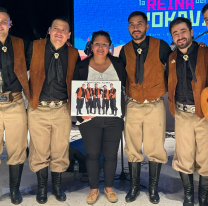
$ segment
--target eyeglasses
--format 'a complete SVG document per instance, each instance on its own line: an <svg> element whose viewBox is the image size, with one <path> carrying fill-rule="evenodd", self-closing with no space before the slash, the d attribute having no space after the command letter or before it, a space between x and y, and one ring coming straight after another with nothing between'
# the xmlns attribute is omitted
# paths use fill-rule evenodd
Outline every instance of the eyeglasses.
<svg viewBox="0 0 208 206"><path fill-rule="evenodd" d="M94 43L92 44L96 47L101 47L106 48L110 45L109 44L105 43Z"/></svg>

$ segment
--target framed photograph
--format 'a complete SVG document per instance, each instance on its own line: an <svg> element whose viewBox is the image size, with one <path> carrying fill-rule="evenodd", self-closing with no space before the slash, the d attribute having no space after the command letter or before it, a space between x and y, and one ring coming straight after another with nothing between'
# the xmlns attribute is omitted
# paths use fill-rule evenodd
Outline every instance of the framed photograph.
<svg viewBox="0 0 208 206"><path fill-rule="evenodd" d="M119 81L86 81L88 80L82 81L77 81L73 80L72 82L71 95L71 116L103 116L120 117L121 115L121 82Z"/></svg>

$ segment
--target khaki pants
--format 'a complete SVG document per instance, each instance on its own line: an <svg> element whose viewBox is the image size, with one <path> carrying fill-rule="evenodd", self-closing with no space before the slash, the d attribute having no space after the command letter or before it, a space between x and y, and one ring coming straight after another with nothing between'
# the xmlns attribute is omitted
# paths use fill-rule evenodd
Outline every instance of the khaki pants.
<svg viewBox="0 0 208 206"><path fill-rule="evenodd" d="M39 106L34 111L29 104L28 111L28 123L31 139L30 145L30 149L29 162L30 168L34 173L45 167L50 166L50 170L53 172L62 172L66 171L69 166L69 140L71 125L71 118L68 111L68 104L65 104L60 107L51 108L49 107Z"/></svg>
<svg viewBox="0 0 208 206"><path fill-rule="evenodd" d="M14 102L2 104L0 104L0 154L2 154L3 150L3 139L4 129L5 131L6 147L8 156L7 159L7 164L9 165L13 165L22 164L24 163L26 159L27 137L27 119L25 105L23 98L20 99Z"/></svg>
<svg viewBox="0 0 208 206"><path fill-rule="evenodd" d="M200 118L195 114L184 112L176 109L175 118L175 132L176 144L176 148L172 164L173 168L178 171L188 174L192 174L196 171L203 176L208 176L208 123L205 118ZM199 167L200 168L195 168L195 160Z"/></svg>
<svg viewBox="0 0 208 206"><path fill-rule="evenodd" d="M142 142L143 144L143 150L145 154L149 159L149 161L154 161L160 163L167 163L167 156L166 152L164 148L165 135L166 123L166 113L164 104L164 100L160 100L156 102L145 104L141 104L131 101L128 102L126 106L125 129L125 138L126 142L125 151L129 162L140 162L144 160L144 157L142 153Z"/></svg>

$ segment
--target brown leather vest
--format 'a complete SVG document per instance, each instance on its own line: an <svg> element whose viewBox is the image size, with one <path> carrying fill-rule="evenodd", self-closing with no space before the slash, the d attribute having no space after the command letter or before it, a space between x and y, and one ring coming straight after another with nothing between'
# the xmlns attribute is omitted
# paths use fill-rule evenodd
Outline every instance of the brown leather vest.
<svg viewBox="0 0 208 206"><path fill-rule="evenodd" d="M97 97L100 98L100 89L98 87L98 90ZM93 90L94 95L93 96L95 99L95 87Z"/></svg>
<svg viewBox="0 0 208 206"><path fill-rule="evenodd" d="M165 78L164 72L165 70L165 66L161 63L159 55L160 44L160 40L152 37L149 37L149 45L148 52L144 65L144 79L142 84L135 84L136 62L136 55L133 46L132 41L131 41L124 46L124 48L126 59L126 69L127 73L126 90L126 94L130 97L142 103L146 100L151 101L152 101L162 96L167 92L167 88Z"/></svg>
<svg viewBox="0 0 208 206"><path fill-rule="evenodd" d="M14 72L16 75L23 89L23 91L25 95L28 100L30 99L30 93L28 79L27 72L27 68L26 64L25 55L24 43L22 39L12 36L10 36L11 38L14 55Z"/></svg>
<svg viewBox="0 0 208 206"><path fill-rule="evenodd" d="M41 93L43 85L45 78L45 48L46 42L45 38L40 40L35 40L33 43L33 53L30 68L30 87L31 95L30 104L34 110L35 109L36 109L38 105L40 93ZM71 111L71 82L73 78L73 75L75 67L78 57L78 50L70 46L68 48L68 66L66 80L68 97L69 113L70 115Z"/></svg>
<svg viewBox="0 0 208 206"><path fill-rule="evenodd" d="M201 109L201 94L203 89L208 86L208 57L207 59L208 52L208 48L205 48L199 47L195 72L196 78L197 78L197 82L191 81L193 93L195 104L195 113L198 117L203 118L204 116ZM177 82L176 66L177 54L177 50L176 50L170 54L169 59L169 65L168 86L168 92L169 98L168 96L169 107L170 111L173 116L175 116L175 93Z"/></svg>
<svg viewBox="0 0 208 206"><path fill-rule="evenodd" d="M109 100L109 90L107 90L106 95L106 99ZM104 91L103 89L102 98L103 100L104 98Z"/></svg>
<svg viewBox="0 0 208 206"><path fill-rule="evenodd" d="M79 91L77 94L77 98L79 98L80 99L82 95L82 90L80 86Z"/></svg>
<svg viewBox="0 0 208 206"><path fill-rule="evenodd" d="M92 89L90 87L90 93L88 89L85 90L86 96L87 100L88 99L92 96Z"/></svg>
<svg viewBox="0 0 208 206"><path fill-rule="evenodd" d="M115 98L116 96L116 91L113 95L114 89L113 87L112 89L110 89L111 98Z"/></svg>

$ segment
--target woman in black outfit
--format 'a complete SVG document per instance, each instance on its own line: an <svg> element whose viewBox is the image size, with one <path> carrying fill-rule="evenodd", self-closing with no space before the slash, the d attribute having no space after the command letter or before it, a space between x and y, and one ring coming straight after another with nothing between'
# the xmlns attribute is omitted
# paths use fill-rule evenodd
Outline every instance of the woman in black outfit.
<svg viewBox="0 0 208 206"><path fill-rule="evenodd" d="M83 143L86 151L86 163L89 179L91 191L87 198L87 204L94 204L99 196L98 181L99 183L99 158L102 151L104 158L104 163L103 167L104 173L104 181L105 187L104 192L107 198L111 202L116 202L118 198L116 193L113 190L114 177L115 175L117 164L117 156L120 140L122 137L122 132L124 127L123 116L124 118L125 106L123 91L121 97L121 103L122 117L94 117L90 116L76 117L80 124L79 129L83 139ZM125 87L126 76L126 72L123 64L120 59L109 54L109 50L111 45L111 40L109 34L103 31L93 32L91 43L93 55L78 63L74 72L74 80L79 80L100 81L101 76L103 81L121 81L121 85Z"/></svg>

